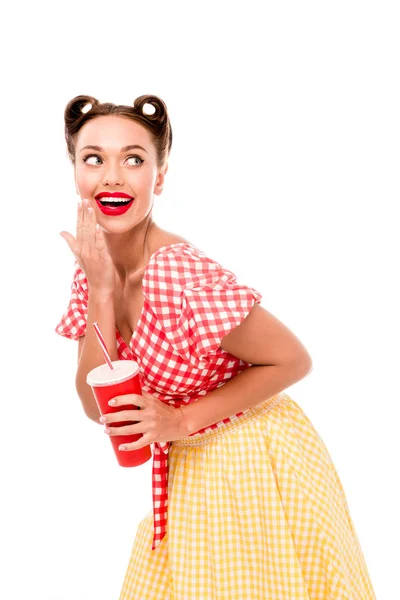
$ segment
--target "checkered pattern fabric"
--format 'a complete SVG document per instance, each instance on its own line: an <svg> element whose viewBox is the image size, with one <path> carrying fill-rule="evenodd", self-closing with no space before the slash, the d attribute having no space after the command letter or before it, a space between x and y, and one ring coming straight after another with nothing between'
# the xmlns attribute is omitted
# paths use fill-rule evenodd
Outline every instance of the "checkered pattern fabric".
<svg viewBox="0 0 400 600"><path fill-rule="evenodd" d="M214 430L173 441L169 451L169 487L168 532L156 550L152 552L153 521L151 512L140 522L129 560L119 600L376 600L368 571L341 483L330 455L321 438L304 412L287 394L282 392Z"/></svg>
<svg viewBox="0 0 400 600"><path fill-rule="evenodd" d="M151 256L144 273L142 284L144 299L143 309L128 347L116 329L116 337L119 360L135 360L139 363L142 388L162 401L177 406L195 401L201 396L221 385L251 365L224 351L220 346L221 339L243 321L255 303L260 303L262 296L256 289L238 283L235 275L189 243L177 243L160 248ZM156 548L166 534L168 501L168 454L171 442L157 443L153 446L153 469L152 473L154 532L152 550ZM55 330L58 334L76 340L85 333L88 308L88 286L86 277L76 261L71 290L70 302ZM200 431L213 430L243 414L239 413Z"/></svg>

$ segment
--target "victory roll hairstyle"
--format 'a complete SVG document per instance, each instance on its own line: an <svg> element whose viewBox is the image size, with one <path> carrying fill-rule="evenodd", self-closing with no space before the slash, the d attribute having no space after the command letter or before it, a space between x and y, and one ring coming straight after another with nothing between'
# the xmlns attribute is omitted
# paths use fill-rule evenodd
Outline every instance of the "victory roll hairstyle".
<svg viewBox="0 0 400 600"><path fill-rule="evenodd" d="M135 99L133 106L117 105L109 102L101 103L94 97L86 95L79 95L72 99L67 105L64 112L65 134L69 159L75 166L75 153L76 143L79 131L85 123L96 117L112 115L126 117L139 123L149 131L156 150L158 168L162 169L168 158L172 144L172 130L166 106L162 99L153 95L142 95ZM148 103L156 109L152 114L144 113L143 108Z"/></svg>

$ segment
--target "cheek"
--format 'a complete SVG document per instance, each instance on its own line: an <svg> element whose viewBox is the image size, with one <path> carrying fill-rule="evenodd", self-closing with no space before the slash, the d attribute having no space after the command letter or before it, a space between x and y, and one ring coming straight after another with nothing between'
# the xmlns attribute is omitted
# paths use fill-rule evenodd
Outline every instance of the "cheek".
<svg viewBox="0 0 400 600"><path fill-rule="evenodd" d="M78 168L76 172L75 178L76 184L81 191L82 192L90 191L92 187L97 185L98 178L94 172L81 170Z"/></svg>

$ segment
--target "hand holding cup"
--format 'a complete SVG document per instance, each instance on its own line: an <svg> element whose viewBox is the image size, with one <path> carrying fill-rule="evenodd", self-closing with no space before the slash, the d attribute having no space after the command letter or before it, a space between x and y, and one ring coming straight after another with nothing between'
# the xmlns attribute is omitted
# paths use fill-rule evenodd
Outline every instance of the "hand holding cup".
<svg viewBox="0 0 400 600"><path fill-rule="evenodd" d="M175 407L161 400L142 390L140 394L127 394L115 396L107 403L115 409L122 406L126 409L120 409L116 412L103 412L99 420L106 427L105 431L109 436L132 435L142 434L139 440L129 443L123 443L124 450L138 450L151 443L173 441L189 435L184 413L181 407ZM129 403L141 409L140 411L128 409ZM132 422L128 425L120 426L119 421Z"/></svg>

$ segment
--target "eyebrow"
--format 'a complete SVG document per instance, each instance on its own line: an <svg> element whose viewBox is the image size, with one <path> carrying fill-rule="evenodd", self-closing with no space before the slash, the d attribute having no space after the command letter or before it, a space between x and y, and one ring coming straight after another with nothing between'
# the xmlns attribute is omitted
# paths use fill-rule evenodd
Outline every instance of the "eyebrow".
<svg viewBox="0 0 400 600"><path fill-rule="evenodd" d="M147 153L147 151L142 146L138 145L129 145L121 148L121 152L124 152L133 149L140 149ZM98 151L103 152L103 149L101 147L94 145L86 145L88 146L84 146L81 150L82 151L85 149L93 149Z"/></svg>

